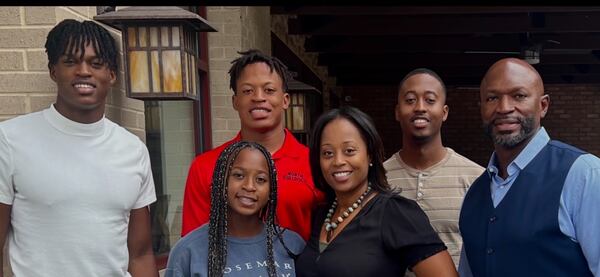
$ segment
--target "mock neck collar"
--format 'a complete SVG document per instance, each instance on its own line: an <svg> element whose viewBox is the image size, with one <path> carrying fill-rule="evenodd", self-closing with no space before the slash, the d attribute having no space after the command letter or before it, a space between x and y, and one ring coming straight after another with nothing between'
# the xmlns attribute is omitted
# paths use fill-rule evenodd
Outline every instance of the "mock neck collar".
<svg viewBox="0 0 600 277"><path fill-rule="evenodd" d="M46 120L56 129L60 131L69 135L80 136L98 136L103 134L105 130L105 116L96 122L88 124L80 123L67 118L58 112L53 103L49 108L43 111L43 115Z"/></svg>

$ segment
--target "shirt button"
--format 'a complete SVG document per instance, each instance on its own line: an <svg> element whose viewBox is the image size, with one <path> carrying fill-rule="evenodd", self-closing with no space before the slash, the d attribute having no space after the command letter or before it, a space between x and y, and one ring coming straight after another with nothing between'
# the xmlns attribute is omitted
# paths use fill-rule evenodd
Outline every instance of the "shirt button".
<svg viewBox="0 0 600 277"><path fill-rule="evenodd" d="M423 183L419 182L418 184L419 188L422 188L423 187Z"/></svg>
<svg viewBox="0 0 600 277"><path fill-rule="evenodd" d="M423 195L423 193L422 192L418 192L417 195L418 197L422 197Z"/></svg>
<svg viewBox="0 0 600 277"><path fill-rule="evenodd" d="M493 216L489 218L489 222L491 223L495 221L496 221L497 217L495 216Z"/></svg>
<svg viewBox="0 0 600 277"><path fill-rule="evenodd" d="M495 251L491 248L487 248L486 253L489 255L493 254L494 252Z"/></svg>

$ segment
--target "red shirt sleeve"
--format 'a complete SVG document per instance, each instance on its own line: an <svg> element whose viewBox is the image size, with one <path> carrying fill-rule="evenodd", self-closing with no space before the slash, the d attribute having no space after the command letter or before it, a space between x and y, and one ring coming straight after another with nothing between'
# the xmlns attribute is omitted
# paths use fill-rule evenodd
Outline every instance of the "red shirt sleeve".
<svg viewBox="0 0 600 277"><path fill-rule="evenodd" d="M186 183L183 202L182 221L182 237L208 221L210 212L210 180L212 176L205 176L209 173L212 173L212 169L208 171L200 165L202 162L200 157L197 157L190 167Z"/></svg>

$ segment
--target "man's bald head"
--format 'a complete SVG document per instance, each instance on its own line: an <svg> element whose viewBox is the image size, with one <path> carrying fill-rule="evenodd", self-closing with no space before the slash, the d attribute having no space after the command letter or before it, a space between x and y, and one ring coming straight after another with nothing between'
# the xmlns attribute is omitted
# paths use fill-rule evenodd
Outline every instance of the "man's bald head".
<svg viewBox="0 0 600 277"><path fill-rule="evenodd" d="M486 87L492 83L505 83L508 81L517 82L523 85L528 85L530 89L543 95L544 93L544 85L541 76L535 68L523 60L516 58L504 58L494 63L487 71L482 80L480 88L482 93L484 92L484 87Z"/></svg>
<svg viewBox="0 0 600 277"><path fill-rule="evenodd" d="M542 80L537 70L523 60L512 58L506 58L498 61L491 66L486 73L481 83L480 90L481 112L484 129L497 146L496 150L503 149L513 149L519 146L523 146L534 135L541 125L540 121L545 116L549 103L549 97L544 94L544 88Z"/></svg>

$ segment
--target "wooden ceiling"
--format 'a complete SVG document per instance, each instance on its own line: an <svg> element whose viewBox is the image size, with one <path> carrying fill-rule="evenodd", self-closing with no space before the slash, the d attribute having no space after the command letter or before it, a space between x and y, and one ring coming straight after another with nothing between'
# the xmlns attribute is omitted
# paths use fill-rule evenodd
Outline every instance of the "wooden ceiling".
<svg viewBox="0 0 600 277"><path fill-rule="evenodd" d="M523 57L523 50L536 48L540 52L539 63L534 65L543 77L545 83L564 83L569 84L600 83L600 7L533 7L519 6L451 7L431 6L423 7L401 6L380 6L376 7L362 6L273 6L270 13L288 15L288 34L293 35L306 35L304 50L319 54L318 64L328 67L330 75L336 77L337 85L344 86L372 84L396 84L406 73L415 68L426 67L436 71L448 85L459 85L476 86L489 66L498 59L505 57Z"/></svg>

